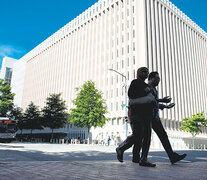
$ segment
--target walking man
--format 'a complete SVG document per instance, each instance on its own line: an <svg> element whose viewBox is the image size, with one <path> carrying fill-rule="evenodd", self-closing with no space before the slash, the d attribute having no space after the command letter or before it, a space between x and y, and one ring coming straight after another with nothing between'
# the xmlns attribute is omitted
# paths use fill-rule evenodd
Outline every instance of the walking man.
<svg viewBox="0 0 207 180"><path fill-rule="evenodd" d="M152 126L153 129L158 136L172 164L173 164L185 158L186 156L186 154L184 154L180 155L173 151L166 132L165 129L164 129L159 116L159 109L163 110L165 108L169 109L175 106L174 102L168 105L160 104L160 102L169 103L171 100L171 98L167 96L167 97L160 99L158 97L158 93L156 89L160 81L160 78L158 72L151 72L149 75L148 79L149 83L149 87L150 87L152 92L156 99L156 103L153 109L153 113ZM123 162L123 154L126 149L125 150L126 145L130 144L131 146L133 139L133 134L127 138L123 143L121 143L117 149L117 159L121 162ZM140 103L136 100L140 100L139 99L131 100L130 103L132 104ZM130 147L128 146L127 146L128 148Z"/></svg>
<svg viewBox="0 0 207 180"><path fill-rule="evenodd" d="M155 99L152 95L152 99L150 103L136 104L131 106L131 122L132 134L131 138L125 141L127 143L123 143L120 147L116 148L117 156L118 160L123 163L123 152L134 144L132 155L133 153L133 156L132 161L135 163L139 163L141 167L142 166L155 167L156 165L149 162L147 160L151 137L151 124L152 118L153 102L155 102ZM148 76L149 72L147 68L143 67L138 69L137 74L137 79L134 79L131 83L128 91L128 95L130 99L142 98L146 96L150 93L150 89L146 83L144 82L145 80ZM141 159L140 157L140 153L139 155L141 148L142 150ZM143 143L143 139L145 139L145 143Z"/></svg>
<svg viewBox="0 0 207 180"><path fill-rule="evenodd" d="M171 101L171 98L167 97L163 98L164 99L159 99L158 94L158 92L156 88L158 85L160 81L160 77L158 72L152 72L149 74L148 81L149 87L151 88L152 92L156 99L156 104L153 110L153 114L152 127L155 132L158 136L172 164L173 164L185 158L186 156L186 154L184 154L180 155L174 152L173 151L171 145L169 141L168 136L162 124L159 114L159 109L163 110L165 108L169 109L175 106L175 104L173 103L166 105L159 103L162 102L167 103Z"/></svg>

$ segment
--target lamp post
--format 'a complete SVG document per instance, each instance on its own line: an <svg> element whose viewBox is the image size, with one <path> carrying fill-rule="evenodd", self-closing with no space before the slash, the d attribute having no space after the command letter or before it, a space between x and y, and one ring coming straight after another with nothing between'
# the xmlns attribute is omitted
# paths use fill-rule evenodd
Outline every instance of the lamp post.
<svg viewBox="0 0 207 180"><path fill-rule="evenodd" d="M122 76L123 78L124 76L125 81L124 85L125 91L125 105L124 103L125 107L125 118L124 116L125 122L125 135L127 138L128 132L128 128L127 113L127 77L121 73L113 69L109 69L107 70L113 71L118 74Z"/></svg>

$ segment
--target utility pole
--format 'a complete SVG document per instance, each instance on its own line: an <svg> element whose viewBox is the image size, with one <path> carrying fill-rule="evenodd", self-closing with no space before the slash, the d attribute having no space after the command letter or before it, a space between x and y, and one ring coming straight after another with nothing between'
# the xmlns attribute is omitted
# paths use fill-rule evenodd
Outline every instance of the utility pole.
<svg viewBox="0 0 207 180"><path fill-rule="evenodd" d="M125 135L127 138L128 134L128 124L127 115L128 117L127 108L127 77L121 73L113 69L109 69L107 70L113 71L118 74L122 76L125 80L124 86L125 96L125 105L124 103L125 111L125 118L124 116L125 122Z"/></svg>

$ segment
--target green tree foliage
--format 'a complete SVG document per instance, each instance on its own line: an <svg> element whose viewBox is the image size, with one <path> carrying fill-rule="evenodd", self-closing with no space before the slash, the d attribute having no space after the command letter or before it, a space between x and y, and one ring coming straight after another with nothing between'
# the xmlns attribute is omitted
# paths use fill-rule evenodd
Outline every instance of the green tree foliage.
<svg viewBox="0 0 207 180"><path fill-rule="evenodd" d="M55 129L64 127L67 121L68 121L68 117L67 108L65 102L60 98L61 94L51 94L46 100L46 106L42 109L43 115L43 121L44 127L50 127L48 128L52 129L52 140L53 138L53 130Z"/></svg>
<svg viewBox="0 0 207 180"><path fill-rule="evenodd" d="M78 93L76 99L73 100L73 104L77 107L71 109L70 119L70 123L71 123L78 127L87 127L88 129L88 134L90 131L91 127L100 127L104 126L104 125L108 119L104 116L107 112L107 108L105 102L105 101L102 97L102 93L98 91L95 87L95 83L92 81L87 81L79 88L75 88Z"/></svg>
<svg viewBox="0 0 207 180"><path fill-rule="evenodd" d="M8 116L11 120L15 120L17 124L16 123L16 128L20 130L21 130L21 134L22 134L22 130L23 130L25 125L23 117L23 112L22 108L18 107L13 107L11 111L9 112Z"/></svg>
<svg viewBox="0 0 207 180"><path fill-rule="evenodd" d="M34 129L43 129L41 123L41 114L37 106L32 102L31 102L26 109L23 117L23 128L27 129L31 129L31 134Z"/></svg>
<svg viewBox="0 0 207 180"><path fill-rule="evenodd" d="M0 116L2 117L6 117L8 112L12 110L13 104L14 93L11 93L11 87L7 84L9 83L5 82L1 79L0 80Z"/></svg>
<svg viewBox="0 0 207 180"><path fill-rule="evenodd" d="M182 119L183 123L184 122L182 126L180 128L183 130L191 133L193 138L193 148L194 150L194 145L195 137L196 135L202 132L200 128L206 126L207 126L207 118L206 120L203 112L199 113L198 113L194 115L193 114L191 118L189 117Z"/></svg>

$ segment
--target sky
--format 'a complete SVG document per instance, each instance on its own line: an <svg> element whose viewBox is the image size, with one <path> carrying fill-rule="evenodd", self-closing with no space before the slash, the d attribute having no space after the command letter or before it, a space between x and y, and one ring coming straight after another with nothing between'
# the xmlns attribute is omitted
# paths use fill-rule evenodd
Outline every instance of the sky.
<svg viewBox="0 0 207 180"><path fill-rule="evenodd" d="M46 39L66 24L72 20L80 14L98 1L99 0L0 0L0 68L4 56L13 57L11 58L19 59ZM207 5L207 0L170 0L174 4L203 29L203 30L207 32L207 13L206 9Z"/></svg>

